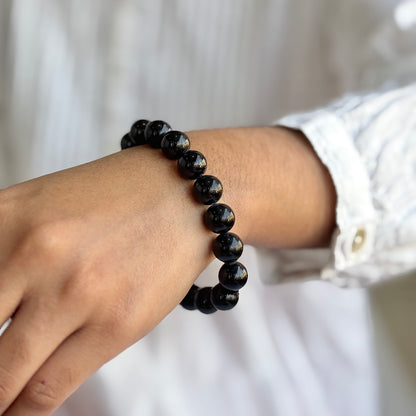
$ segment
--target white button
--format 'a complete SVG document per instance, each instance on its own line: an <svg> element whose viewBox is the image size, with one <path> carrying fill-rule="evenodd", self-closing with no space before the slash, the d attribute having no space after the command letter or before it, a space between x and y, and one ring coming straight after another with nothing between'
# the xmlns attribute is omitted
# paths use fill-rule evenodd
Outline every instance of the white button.
<svg viewBox="0 0 416 416"><path fill-rule="evenodd" d="M354 253L360 250L363 246L365 242L366 238L366 230L361 228L356 231L352 244L352 252Z"/></svg>

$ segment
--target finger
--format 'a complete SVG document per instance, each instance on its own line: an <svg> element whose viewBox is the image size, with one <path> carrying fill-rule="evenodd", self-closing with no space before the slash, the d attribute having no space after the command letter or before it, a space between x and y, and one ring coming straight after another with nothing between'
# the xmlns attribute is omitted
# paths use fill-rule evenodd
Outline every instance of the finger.
<svg viewBox="0 0 416 416"><path fill-rule="evenodd" d="M77 329L77 323L73 314L64 314L51 300L41 301L34 299L21 304L10 325L0 339L0 415L8 408L33 375L37 371L63 340Z"/></svg>
<svg viewBox="0 0 416 416"><path fill-rule="evenodd" d="M6 269L1 270L0 275L0 327L11 317L18 307L22 299L25 288L23 282L17 277L22 275L13 265L9 265Z"/></svg>
<svg viewBox="0 0 416 416"><path fill-rule="evenodd" d="M84 327L73 334L61 345L32 378L16 400L3 416L48 416L63 403L80 385L106 362L112 358L117 353L104 352L102 338L91 333L88 327Z"/></svg>

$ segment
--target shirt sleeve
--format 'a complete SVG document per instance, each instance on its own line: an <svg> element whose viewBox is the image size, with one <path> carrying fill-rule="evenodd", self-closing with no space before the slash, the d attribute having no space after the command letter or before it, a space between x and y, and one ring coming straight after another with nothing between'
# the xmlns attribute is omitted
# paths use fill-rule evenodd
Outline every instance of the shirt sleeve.
<svg viewBox="0 0 416 416"><path fill-rule="evenodd" d="M266 283L276 283L290 279L319 278L346 287L363 286L416 269L416 83L402 88L364 95L349 95L327 107L310 112L292 115L279 120L273 124L301 130L309 140L317 154L330 173L337 192L336 227L329 249L287 250L276 251L259 250L261 274Z"/></svg>

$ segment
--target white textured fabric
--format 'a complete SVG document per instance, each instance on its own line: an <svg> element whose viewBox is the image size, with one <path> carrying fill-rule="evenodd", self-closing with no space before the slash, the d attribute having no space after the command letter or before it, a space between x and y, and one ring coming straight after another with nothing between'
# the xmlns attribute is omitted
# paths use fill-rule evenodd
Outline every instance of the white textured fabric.
<svg viewBox="0 0 416 416"><path fill-rule="evenodd" d="M314 267L320 271L321 278L342 286L355 287L372 283L416 269L416 176L416 84L403 88L361 96L348 96L329 107L308 113L289 116L277 122L288 127L301 129L308 138L319 156L331 173L337 192L337 228L331 249L322 251L312 260ZM307 275L311 269L310 250L286 250L282 252L271 253L275 259L281 256L273 271L265 270L264 277L270 282ZM296 263L296 270L285 272L284 266ZM358 247L354 249L354 242L358 237L361 241Z"/></svg>
<svg viewBox="0 0 416 416"><path fill-rule="evenodd" d="M304 114L282 119L280 123L303 129L331 173L338 192L337 229L332 250L303 250L266 254L247 247L243 260L250 270L250 278L236 310L207 317L177 309L150 335L101 369L56 414L60 416L140 416L203 415L370 416L379 414L365 291L345 290L321 281L299 283L304 279L326 279L345 286L361 285L414 267L415 225L415 88L398 88L416 81L416 1L387 0L209 0L71 0L7 0L0 3L0 187L92 159L118 149L118 140L137 117L163 118L179 129L270 124L284 115L304 110ZM200 279L215 279L217 264L213 264ZM293 278L291 284L264 286L262 280L274 283ZM348 97L324 109L326 103L348 93ZM380 91L363 95L362 90Z"/></svg>

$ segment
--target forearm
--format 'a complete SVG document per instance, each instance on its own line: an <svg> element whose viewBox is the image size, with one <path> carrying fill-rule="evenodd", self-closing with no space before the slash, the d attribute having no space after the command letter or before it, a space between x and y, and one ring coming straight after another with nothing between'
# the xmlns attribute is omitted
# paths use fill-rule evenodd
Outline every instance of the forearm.
<svg viewBox="0 0 416 416"><path fill-rule="evenodd" d="M207 173L218 176L224 185L223 202L229 204L235 211L237 220L235 230L245 242L253 245L277 248L294 248L323 246L328 244L335 225L335 215L336 195L329 173L319 159L303 134L297 131L278 127L252 127L194 131L188 133L193 148L199 150L206 156L208 163Z"/></svg>

